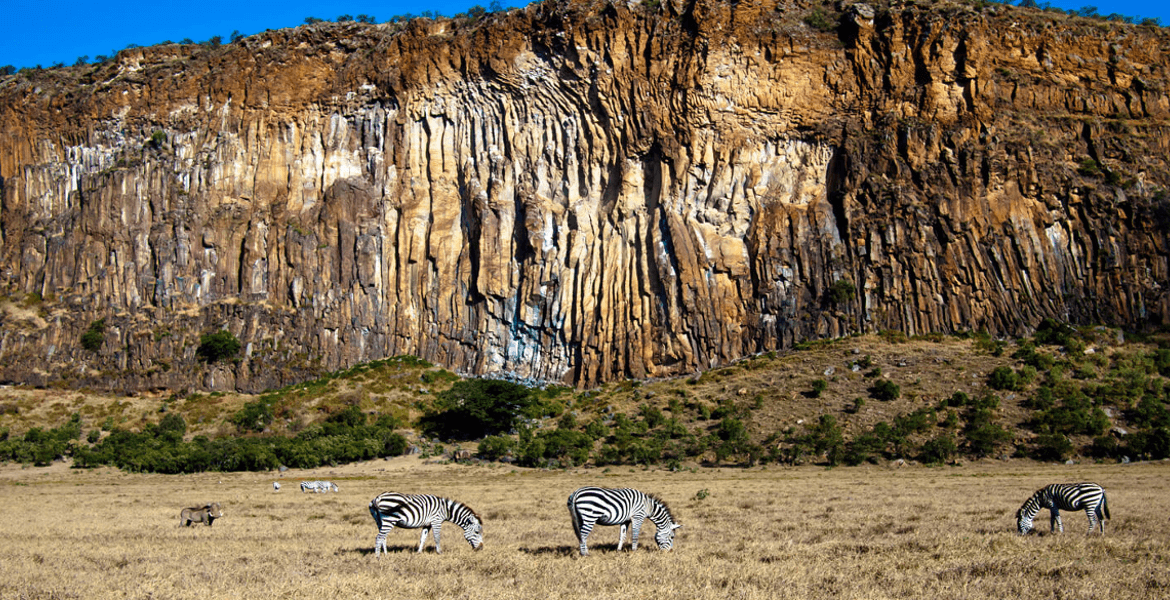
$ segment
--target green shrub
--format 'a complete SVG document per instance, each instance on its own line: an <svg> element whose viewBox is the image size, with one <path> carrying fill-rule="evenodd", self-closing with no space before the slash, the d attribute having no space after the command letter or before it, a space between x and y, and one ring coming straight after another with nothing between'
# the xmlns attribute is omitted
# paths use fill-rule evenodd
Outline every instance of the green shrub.
<svg viewBox="0 0 1170 600"><path fill-rule="evenodd" d="M1055 364L1054 358L1044 353L1037 351L1035 345L1031 342L1023 342L1017 350L1011 357L1017 359L1032 367L1041 371L1046 371L1052 368Z"/></svg>
<svg viewBox="0 0 1170 600"><path fill-rule="evenodd" d="M1070 326L1050 318L1044 318L1037 328L1033 338L1036 344L1066 346L1071 338L1077 335L1076 330Z"/></svg>
<svg viewBox="0 0 1170 600"><path fill-rule="evenodd" d="M1099 407L1093 407L1086 396L1078 391L1077 394L1064 399L1057 405L1037 412L1029 423L1033 430L1044 433L1072 435L1076 434L1099 435L1105 432L1110 426L1110 420Z"/></svg>
<svg viewBox="0 0 1170 600"><path fill-rule="evenodd" d="M644 421L649 428L653 428L657 427L663 423L665 419L664 415L658 408L645 404L644 404L639 407L639 412Z"/></svg>
<svg viewBox="0 0 1170 600"><path fill-rule="evenodd" d="M1170 426L1170 414L1165 403L1158 397L1148 394L1140 399L1134 408L1126 412L1128 419L1135 425L1144 429Z"/></svg>
<svg viewBox="0 0 1170 600"><path fill-rule="evenodd" d="M837 466L845 457L845 446L842 428L838 425L835 416L826 414L820 416L817 423L808 429L808 442L812 449L817 455L824 454L830 466Z"/></svg>
<svg viewBox="0 0 1170 600"><path fill-rule="evenodd" d="M745 424L739 419L731 417L725 417L720 422L715 434L719 441L715 448L717 460L721 460L744 453L749 445L749 435Z"/></svg>
<svg viewBox="0 0 1170 600"><path fill-rule="evenodd" d="M927 408L922 408L895 418L894 425L895 430L903 437L929 430L937 420L937 416L934 410Z"/></svg>
<svg viewBox="0 0 1170 600"><path fill-rule="evenodd" d="M262 432L270 425L274 418L272 407L265 400L261 399L246 404L229 418L229 422L233 423L240 432Z"/></svg>
<svg viewBox="0 0 1170 600"><path fill-rule="evenodd" d="M451 372L444 369L439 369L432 371L424 371L420 376L420 380L428 385L445 381L459 381L459 376Z"/></svg>
<svg viewBox="0 0 1170 600"><path fill-rule="evenodd" d="M904 332L896 330L882 330L878 332L878 336L890 344L897 344L906 343L910 340Z"/></svg>
<svg viewBox="0 0 1170 600"><path fill-rule="evenodd" d="M1153 429L1131 433L1126 439L1127 454L1157 460L1170 458L1170 428L1164 427L1158 427Z"/></svg>
<svg viewBox="0 0 1170 600"><path fill-rule="evenodd" d="M831 32L836 30L838 26L838 20L837 16L828 14L820 7L816 7L805 16L803 20L805 24L812 28L822 32Z"/></svg>
<svg viewBox="0 0 1170 600"><path fill-rule="evenodd" d="M868 390L871 396L876 399L882 401L891 401L900 397L900 387L889 380L882 379L875 382Z"/></svg>
<svg viewBox="0 0 1170 600"><path fill-rule="evenodd" d="M201 336L197 353L199 357L209 363L213 363L232 358L241 350L241 343L232 333L226 330L221 330L217 332Z"/></svg>
<svg viewBox="0 0 1170 600"><path fill-rule="evenodd" d="M593 440L587 435L581 432L559 429L550 431L546 430L538 432L533 442L539 450L526 448L524 455L527 459L534 457L548 459L556 459L567 464L580 465L587 461L593 448ZM538 466L535 462L528 466Z"/></svg>
<svg viewBox="0 0 1170 600"><path fill-rule="evenodd" d="M480 441L477 448L477 453L480 458L495 461L515 451L516 445L516 441L510 437L504 436L487 436Z"/></svg>
<svg viewBox="0 0 1170 600"><path fill-rule="evenodd" d="M996 390L1019 391L1021 388L1019 377L1011 368L1002 366L994 369L988 377L987 382L988 386Z"/></svg>
<svg viewBox="0 0 1170 600"><path fill-rule="evenodd" d="M175 412L170 412L161 419L158 425L159 430L164 432L168 431L176 433L180 438L186 433L187 425L183 417L179 414Z"/></svg>
<svg viewBox="0 0 1170 600"><path fill-rule="evenodd" d="M1115 458L1120 456L1120 446L1115 438L1110 435L1103 435L1094 438L1088 450L1088 454L1095 458Z"/></svg>
<svg viewBox="0 0 1170 600"><path fill-rule="evenodd" d="M104 339L105 325L104 318L91 323L88 329L81 335L80 342L83 348L92 352L96 352L100 350Z"/></svg>
<svg viewBox="0 0 1170 600"><path fill-rule="evenodd" d="M886 447L886 441L876 434L871 432L857 436L852 440L846 444L843 457L845 464L852 466L857 466L868 460L872 460L877 456L883 453Z"/></svg>
<svg viewBox="0 0 1170 600"><path fill-rule="evenodd" d="M576 416L573 412L566 412L558 419L557 424L558 428L563 429L572 430L578 428L578 420Z"/></svg>
<svg viewBox="0 0 1170 600"><path fill-rule="evenodd" d="M836 280L830 287L828 291L828 299L831 304L838 306L846 304L854 298L856 294L855 286L849 280Z"/></svg>
<svg viewBox="0 0 1170 600"><path fill-rule="evenodd" d="M972 408L968 412L966 425L964 429L968 452L977 457L991 456L1000 446L1012 440L1012 434L1001 426L993 422L993 416L990 408Z"/></svg>
<svg viewBox="0 0 1170 600"><path fill-rule="evenodd" d="M944 463L948 461L959 451L955 439L949 434L945 434L929 440L922 445L919 456L919 460L925 463Z"/></svg>
<svg viewBox="0 0 1170 600"><path fill-rule="evenodd" d="M974 347L976 351L983 352L997 357L1002 355L1006 345L1003 341L992 339L990 335L985 331L979 331L975 336Z"/></svg>
<svg viewBox="0 0 1170 600"><path fill-rule="evenodd" d="M1038 460L1061 462L1072 455L1074 448L1072 443L1067 436L1060 434L1044 434L1037 437L1034 445L1032 449L1032 456Z"/></svg>
<svg viewBox="0 0 1170 600"><path fill-rule="evenodd" d="M94 429L89 432L86 439L91 444L97 443L101 437L101 433L99 429Z"/></svg>
<svg viewBox="0 0 1170 600"><path fill-rule="evenodd" d="M812 382L810 391L805 393L808 398L819 398L828 387L828 383L823 379L817 379Z"/></svg>

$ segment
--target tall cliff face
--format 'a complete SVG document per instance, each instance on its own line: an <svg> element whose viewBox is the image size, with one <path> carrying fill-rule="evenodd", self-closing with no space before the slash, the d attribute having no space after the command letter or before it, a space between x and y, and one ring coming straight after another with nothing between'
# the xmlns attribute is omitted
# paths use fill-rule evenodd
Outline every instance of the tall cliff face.
<svg viewBox="0 0 1170 600"><path fill-rule="evenodd" d="M264 33L218 49L175 45L123 51L109 64L14 76L0 82L0 284L8 295L0 338L0 379L135 388L184 386L254 390L290 383L316 372L407 352L467 372L590 385L607 379L682 374L811 338L886 328L915 333L977 329L1019 335L1045 316L1142 328L1167 324L1170 110L1165 32L1048 16L1019 8L978 12L960 5L844 7L839 28L824 34L802 24L808 4L698 0L647 8L622 2L551 2L471 22L416 20L407 25L322 24ZM246 344L242 361L216 366L195 359L199 336L224 327ZM104 344L98 352L82 349L79 339L91 322L105 318Z"/></svg>

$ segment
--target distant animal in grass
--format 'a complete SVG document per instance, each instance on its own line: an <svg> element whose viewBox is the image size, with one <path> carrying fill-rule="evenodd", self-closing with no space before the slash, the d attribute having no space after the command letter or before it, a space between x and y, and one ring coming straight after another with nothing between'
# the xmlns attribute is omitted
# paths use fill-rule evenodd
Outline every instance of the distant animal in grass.
<svg viewBox="0 0 1170 600"><path fill-rule="evenodd" d="M279 482L273 482L273 488L275 491L279 491L281 488L281 484L280 486Z"/></svg>
<svg viewBox="0 0 1170 600"><path fill-rule="evenodd" d="M182 509L180 516L180 521L182 526L189 526L194 523L204 523L209 526L212 526L214 520L223 517L223 512L221 506L217 501L203 506L187 508Z"/></svg>
<svg viewBox="0 0 1170 600"><path fill-rule="evenodd" d="M321 493L330 491L337 492L338 488L335 484L329 481L312 481L302 482L300 485L302 492L312 491L317 493Z"/></svg>

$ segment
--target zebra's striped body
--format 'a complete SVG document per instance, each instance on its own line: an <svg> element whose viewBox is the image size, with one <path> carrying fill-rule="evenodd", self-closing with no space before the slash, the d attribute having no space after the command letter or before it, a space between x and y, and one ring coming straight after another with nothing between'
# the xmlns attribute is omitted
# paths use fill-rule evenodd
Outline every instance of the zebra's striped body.
<svg viewBox="0 0 1170 600"><path fill-rule="evenodd" d="M454 500L426 494L405 494L386 492L374 498L369 505L369 510L379 530L375 543L375 556L386 549L385 541L388 533L395 527L422 530L417 551L421 553L428 533L433 530L436 553L441 553L440 536L442 522L451 521L463 529L465 538L474 549L478 550L483 544L483 531L481 518L469 507Z"/></svg>
<svg viewBox="0 0 1170 600"><path fill-rule="evenodd" d="M641 527L645 519L649 519L658 527L655 539L660 549L667 550L672 549L675 532L682 525L675 522L668 506L660 498L632 489L611 489L595 487L582 487L568 497L568 507L575 532L580 544L579 549L582 556L588 555L587 542L590 533L595 525L620 525L618 548L619 552L624 542L627 528L631 529L631 550L636 551Z"/></svg>
<svg viewBox="0 0 1170 600"><path fill-rule="evenodd" d="M302 492L313 491L317 493L321 493L330 491L337 492L338 490L337 486L333 483L328 481L319 481L312 481L302 482L300 485Z"/></svg>
<svg viewBox="0 0 1170 600"><path fill-rule="evenodd" d="M1071 511L1085 510L1089 523L1088 531L1092 533L1099 523L1101 533L1104 534L1104 520L1110 518L1105 492L1101 486L1093 483L1072 483L1070 484L1053 484L1036 491L1021 507L1016 514L1018 532L1025 535L1034 529L1033 520L1040 510L1046 508L1050 510L1050 525L1052 531L1064 532L1059 510Z"/></svg>

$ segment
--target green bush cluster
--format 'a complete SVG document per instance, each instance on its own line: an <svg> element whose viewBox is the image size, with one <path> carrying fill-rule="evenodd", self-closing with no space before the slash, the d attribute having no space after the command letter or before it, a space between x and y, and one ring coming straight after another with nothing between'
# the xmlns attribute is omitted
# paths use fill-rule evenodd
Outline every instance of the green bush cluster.
<svg viewBox="0 0 1170 600"><path fill-rule="evenodd" d="M186 425L178 414L166 417L157 425L147 425L140 433L117 429L92 447L78 446L73 449L74 464L78 467L114 466L130 472L187 473L206 471L259 471L275 469L282 465L295 468L312 468L403 454L407 445L405 438L393 430L400 424L387 415L380 416L374 424L367 424L367 417L354 405L326 418L325 422L305 428L293 437L271 436L209 439L199 435L190 441L184 441L182 435Z"/></svg>
<svg viewBox="0 0 1170 600"><path fill-rule="evenodd" d="M0 430L0 460L16 462L38 466L47 466L55 460L71 455L76 447L82 431L79 414L74 413L69 422L47 431L42 428L36 427L29 429L21 439L10 439L8 429Z"/></svg>

